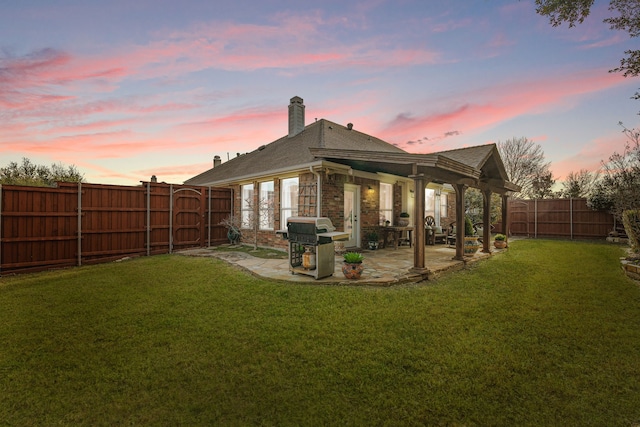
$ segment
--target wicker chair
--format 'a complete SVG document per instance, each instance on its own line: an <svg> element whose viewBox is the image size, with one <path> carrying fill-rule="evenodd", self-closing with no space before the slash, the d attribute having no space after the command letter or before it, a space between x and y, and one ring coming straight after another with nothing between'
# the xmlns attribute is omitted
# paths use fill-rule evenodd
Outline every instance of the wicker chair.
<svg viewBox="0 0 640 427"><path fill-rule="evenodd" d="M426 244L435 245L436 242L442 243L446 243L447 239L447 234L440 226L436 226L436 222L434 216L425 216L425 226L427 237Z"/></svg>

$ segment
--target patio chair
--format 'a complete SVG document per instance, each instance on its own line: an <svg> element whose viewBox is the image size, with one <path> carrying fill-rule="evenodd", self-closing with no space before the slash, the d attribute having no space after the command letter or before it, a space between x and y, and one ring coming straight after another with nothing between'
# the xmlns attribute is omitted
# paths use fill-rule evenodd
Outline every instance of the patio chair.
<svg viewBox="0 0 640 427"><path fill-rule="evenodd" d="M434 216L425 216L425 227L427 234L426 244L435 245L436 242L443 243L447 243L447 237L448 233L443 230L441 226L436 226L436 222Z"/></svg>
<svg viewBox="0 0 640 427"><path fill-rule="evenodd" d="M478 241L483 242L483 224L482 222L478 222L473 224L473 228L475 233L479 236ZM493 231L494 227L491 223L490 226L490 233Z"/></svg>
<svg viewBox="0 0 640 427"><path fill-rule="evenodd" d="M456 226L455 222L451 222L447 228L447 233L446 242L448 246L455 246L456 240Z"/></svg>

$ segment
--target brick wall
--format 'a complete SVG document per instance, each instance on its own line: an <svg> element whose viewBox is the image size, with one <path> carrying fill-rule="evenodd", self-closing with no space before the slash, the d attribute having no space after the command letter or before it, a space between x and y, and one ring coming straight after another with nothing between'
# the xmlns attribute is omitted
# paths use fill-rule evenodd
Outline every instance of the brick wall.
<svg viewBox="0 0 640 427"><path fill-rule="evenodd" d="M445 229L452 223L456 221L456 210L455 197L455 193L447 193L447 216L441 216L441 226Z"/></svg>
<svg viewBox="0 0 640 427"><path fill-rule="evenodd" d="M329 218L337 230L344 230L344 184L348 176L336 174L323 174L322 195L322 199L321 216Z"/></svg>

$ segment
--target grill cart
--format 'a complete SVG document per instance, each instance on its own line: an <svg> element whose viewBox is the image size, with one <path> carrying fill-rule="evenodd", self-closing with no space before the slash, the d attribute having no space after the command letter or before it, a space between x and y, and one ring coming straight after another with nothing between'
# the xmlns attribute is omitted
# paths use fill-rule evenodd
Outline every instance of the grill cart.
<svg viewBox="0 0 640 427"><path fill-rule="evenodd" d="M335 268L334 240L345 240L349 239L349 233L336 231L330 219L325 217L290 217L287 221L287 230L278 232L289 241L289 269L292 274L302 274L311 276L318 279L333 275Z"/></svg>

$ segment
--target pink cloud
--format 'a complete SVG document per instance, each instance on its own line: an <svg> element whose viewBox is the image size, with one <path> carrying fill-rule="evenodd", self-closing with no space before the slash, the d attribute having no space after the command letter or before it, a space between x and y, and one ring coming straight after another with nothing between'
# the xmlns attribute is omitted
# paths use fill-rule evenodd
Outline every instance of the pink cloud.
<svg viewBox="0 0 640 427"><path fill-rule="evenodd" d="M250 71L262 68L282 68L294 72L319 72L344 68L396 67L437 62L439 54L423 49L399 49L388 40L365 40L345 46L331 30L335 27L353 24L340 19L326 20L317 12L306 15L281 14L275 17L273 25L254 25L225 22L213 22L183 31L157 35L157 39L145 45L130 45L92 56L80 56L54 49L45 49L22 56L0 57L0 65L5 71L0 78L0 117L12 131L0 137L0 143L14 146L27 140L78 135L78 140L96 139L98 134L85 135L89 129L104 134L116 134L124 127L136 125L136 132L144 125L162 125L175 126L184 121L178 112L196 109L198 105L187 102L177 103L139 97L100 99L105 91L114 91L126 80L171 80L192 72L210 68ZM243 118L243 112L233 118L204 119L200 126L206 128L206 122L218 124L231 120L239 122L249 120L269 121L276 114L255 112ZM37 151L47 151L48 147L34 146ZM185 94L176 94L184 99Z"/></svg>
<svg viewBox="0 0 640 427"><path fill-rule="evenodd" d="M501 48L507 47L515 45L515 41L508 38L506 34L502 32L497 32L489 42L488 41L487 47L492 49Z"/></svg>
<svg viewBox="0 0 640 427"><path fill-rule="evenodd" d="M466 19L454 20L449 20L444 22L440 22L434 23L430 25L431 31L435 33L439 33L453 31L462 28L468 27L473 24L473 20L470 18L464 18Z"/></svg>
<svg viewBox="0 0 640 427"><path fill-rule="evenodd" d="M209 162L210 163L202 163L183 165L176 165L155 167L136 171L134 172L141 176L148 176L155 175L160 180L168 182L181 182L187 179L211 168L213 163Z"/></svg>
<svg viewBox="0 0 640 427"><path fill-rule="evenodd" d="M518 116L537 114L555 109L562 106L570 105L574 102L574 97L588 93L592 93L625 83L623 77L598 70L593 70L576 75L569 75L562 77L544 78L539 80L506 84L489 88L469 95L470 99L466 103L453 106L447 110L416 115L409 113L401 113L385 127L378 134L388 141L397 143L401 148L405 147L406 141L424 140L426 135L427 139L453 131L458 131L465 135L469 135ZM420 147L406 147L417 151Z"/></svg>
<svg viewBox="0 0 640 427"><path fill-rule="evenodd" d="M552 163L551 168L556 178L560 180L564 180L569 172L576 172L582 169L593 171L597 171L601 169L602 162L607 160L614 152L623 153L627 138L620 132L614 133L586 142L577 153Z"/></svg>

